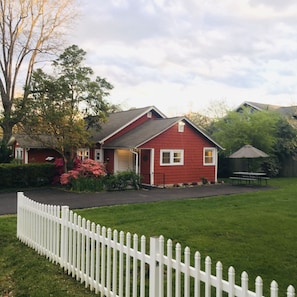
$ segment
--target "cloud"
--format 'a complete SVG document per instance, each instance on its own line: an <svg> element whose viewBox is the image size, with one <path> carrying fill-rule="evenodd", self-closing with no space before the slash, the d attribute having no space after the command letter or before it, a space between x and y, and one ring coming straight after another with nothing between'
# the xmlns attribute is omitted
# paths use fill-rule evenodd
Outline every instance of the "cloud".
<svg viewBox="0 0 297 297"><path fill-rule="evenodd" d="M173 108L181 112L191 107L201 110L212 100L224 98L231 103L238 105L244 100L257 101L267 101L272 104L290 102L296 95L296 74L297 38L296 32L297 22L297 5L294 0L282 2L275 0L224 0L220 1L210 0L125 0L95 1L81 0L81 19L77 20L78 25L73 28L69 42L77 44L88 52L88 62L98 75L105 77L116 86L110 100L125 102L137 107L150 102L157 106L161 104L172 113Z"/></svg>

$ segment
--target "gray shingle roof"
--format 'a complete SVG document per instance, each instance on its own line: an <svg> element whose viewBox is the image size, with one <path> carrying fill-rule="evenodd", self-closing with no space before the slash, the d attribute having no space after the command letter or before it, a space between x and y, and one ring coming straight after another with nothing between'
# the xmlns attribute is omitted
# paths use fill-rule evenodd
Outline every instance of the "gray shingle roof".
<svg viewBox="0 0 297 297"><path fill-rule="evenodd" d="M117 112L113 113L110 113L107 121L101 125L101 129L98 131L92 131L92 140L95 142L103 142L108 138L115 134L120 130L127 126L138 118L147 113L150 111L152 111L156 113L161 117L166 118L166 116L164 115L157 109L153 106L148 106L148 107L133 109L126 111Z"/></svg>
<svg viewBox="0 0 297 297"><path fill-rule="evenodd" d="M173 117L175 118L159 119L155 119L149 120L140 125L118 138L108 143L103 145L104 148L135 148L139 146L160 134L165 131L183 118L184 117Z"/></svg>
<svg viewBox="0 0 297 297"><path fill-rule="evenodd" d="M247 104L256 109L261 110L276 110L280 108L280 106L267 104L260 103L248 101L244 102L244 104Z"/></svg>
<svg viewBox="0 0 297 297"><path fill-rule="evenodd" d="M12 145L16 140L21 148L54 148L56 144L56 140L52 137L47 135L36 135L32 136L32 137L26 134L14 134L9 141L8 145Z"/></svg>
<svg viewBox="0 0 297 297"><path fill-rule="evenodd" d="M291 118L297 118L297 106L281 106L266 104L248 101L246 101L238 108L236 109L238 110L240 109L242 105L249 106L255 109L260 111L263 110L268 110L275 111L286 117Z"/></svg>
<svg viewBox="0 0 297 297"><path fill-rule="evenodd" d="M172 117L174 118L153 119L145 122L141 125L137 127L118 138L108 143L103 145L104 148L132 148L130 149L136 148L156 137L180 121L185 121L196 130L196 131L207 139L220 149L224 149L218 144L204 132L201 130L188 119L185 117Z"/></svg>

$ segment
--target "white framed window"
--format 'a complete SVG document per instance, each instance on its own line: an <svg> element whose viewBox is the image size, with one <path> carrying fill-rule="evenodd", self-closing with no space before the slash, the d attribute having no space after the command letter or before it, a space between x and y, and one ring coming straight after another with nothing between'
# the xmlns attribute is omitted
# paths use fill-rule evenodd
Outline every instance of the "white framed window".
<svg viewBox="0 0 297 297"><path fill-rule="evenodd" d="M82 161L89 158L89 149L87 148L80 148L78 149L77 150L77 157Z"/></svg>
<svg viewBox="0 0 297 297"><path fill-rule="evenodd" d="M98 162L102 162L103 158L103 154L102 149L95 149L94 152L94 160Z"/></svg>
<svg viewBox="0 0 297 297"><path fill-rule="evenodd" d="M23 160L23 148L17 147L19 148L15 148L15 159L19 160Z"/></svg>
<svg viewBox="0 0 297 297"><path fill-rule="evenodd" d="M178 122L178 132L180 132L180 133L184 132L185 123L183 121L179 121L181 122Z"/></svg>
<svg viewBox="0 0 297 297"><path fill-rule="evenodd" d="M214 148L204 148L203 155L203 162L205 166L215 165L216 161L216 157L215 159L216 153L216 149Z"/></svg>
<svg viewBox="0 0 297 297"><path fill-rule="evenodd" d="M169 150L165 149L167 150L161 150L160 153L160 165L165 166L179 165L183 165L184 163L184 151L182 150L174 150L176 149Z"/></svg>

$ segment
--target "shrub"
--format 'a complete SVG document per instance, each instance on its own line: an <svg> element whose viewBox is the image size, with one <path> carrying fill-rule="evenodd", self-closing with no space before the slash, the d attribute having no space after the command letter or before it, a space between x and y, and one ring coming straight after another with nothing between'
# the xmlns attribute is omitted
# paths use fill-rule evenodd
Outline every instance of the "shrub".
<svg viewBox="0 0 297 297"><path fill-rule="evenodd" d="M270 177L274 177L278 175L280 170L280 165L277 159L273 158L270 158L266 160L261 164L261 169Z"/></svg>
<svg viewBox="0 0 297 297"><path fill-rule="evenodd" d="M203 184L208 184L208 181L206 177L201 177L201 180Z"/></svg>
<svg viewBox="0 0 297 297"><path fill-rule="evenodd" d="M104 190L104 178L102 177L97 178L87 177L79 177L75 179L73 178L71 181L71 186L73 191L79 191L77 192L85 191L89 191L96 192Z"/></svg>
<svg viewBox="0 0 297 297"><path fill-rule="evenodd" d="M102 177L106 175L106 173L104 165L91 159L88 159L78 163L75 163L78 165L72 170L70 170L66 173L61 174L60 179L60 183L63 185L69 185L72 190L79 191L97 191L103 189L102 182Z"/></svg>
<svg viewBox="0 0 297 297"><path fill-rule="evenodd" d="M79 165L77 169L71 170L61 175L60 180L60 184L69 186L72 190L77 191L100 191L104 190L113 191L119 191L127 189L140 189L140 176L132 171L126 171L120 172L116 174L112 174L106 175L105 169L103 165L93 160L89 159L84 161Z"/></svg>
<svg viewBox="0 0 297 297"><path fill-rule="evenodd" d="M43 186L51 184L53 178L55 173L55 168L53 164L47 163L33 163L31 164L25 164L21 165L15 164L0 164L0 187L4 188L34 187Z"/></svg>
<svg viewBox="0 0 297 297"><path fill-rule="evenodd" d="M107 190L111 191L114 190L119 190L117 191L128 189L139 189L140 187L140 176L133 171L127 170L129 171L125 171L117 173L116 174L107 176L105 184Z"/></svg>

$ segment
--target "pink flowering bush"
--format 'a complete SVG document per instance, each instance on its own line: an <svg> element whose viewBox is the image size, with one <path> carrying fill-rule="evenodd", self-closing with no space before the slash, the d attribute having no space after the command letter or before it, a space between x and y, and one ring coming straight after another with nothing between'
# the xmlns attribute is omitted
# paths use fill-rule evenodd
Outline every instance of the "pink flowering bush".
<svg viewBox="0 0 297 297"><path fill-rule="evenodd" d="M71 178L77 179L79 176L79 171L75 170L70 170L66 173L63 173L60 178L60 183L64 185L68 184L69 182L70 184Z"/></svg>
<svg viewBox="0 0 297 297"><path fill-rule="evenodd" d="M98 178L106 175L106 171L104 165L91 159L87 159L81 162L76 162L76 166L73 170L69 170L67 173L63 173L60 178L60 183L63 185L67 185L75 183L75 180L80 180L80 181L88 179L96 179Z"/></svg>
<svg viewBox="0 0 297 297"><path fill-rule="evenodd" d="M100 163L91 159L87 159L82 162L81 163L76 170L79 172L79 176L90 177L95 177L102 176L106 175L105 166Z"/></svg>
<svg viewBox="0 0 297 297"><path fill-rule="evenodd" d="M101 190L115 191L129 189L140 189L140 176L132 171L127 171L121 172L114 174L107 175L104 165L91 159L88 159L81 162L82 161L77 160L74 164L74 168L66 173L62 173L59 178L59 182L63 185L70 187L74 191L103 191ZM64 162L57 162L57 165L60 165L61 168Z"/></svg>

